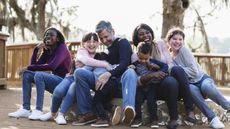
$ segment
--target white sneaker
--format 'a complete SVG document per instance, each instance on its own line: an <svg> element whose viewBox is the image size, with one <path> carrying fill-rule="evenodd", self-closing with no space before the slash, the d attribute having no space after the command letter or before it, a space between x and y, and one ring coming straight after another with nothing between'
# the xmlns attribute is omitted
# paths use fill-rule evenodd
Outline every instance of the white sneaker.
<svg viewBox="0 0 230 129"><path fill-rule="evenodd" d="M39 110L34 110L33 112L32 110L32 114L28 117L30 120L39 120L39 118L42 114L43 116L43 112Z"/></svg>
<svg viewBox="0 0 230 129"><path fill-rule="evenodd" d="M45 114L39 116L39 119L42 121L47 121L51 119L52 119L52 115L51 112L49 112Z"/></svg>
<svg viewBox="0 0 230 129"><path fill-rule="evenodd" d="M225 125L220 121L218 117L215 117L211 120L210 125L211 127L215 129L221 129L225 127Z"/></svg>
<svg viewBox="0 0 230 129"><path fill-rule="evenodd" d="M55 120L57 124L62 125L66 125L67 123L64 117L64 115L59 113L58 116L53 120Z"/></svg>
<svg viewBox="0 0 230 129"><path fill-rule="evenodd" d="M9 117L13 117L18 118L22 117L26 118L31 115L31 114L30 110L23 109L19 109L16 111L8 114Z"/></svg>

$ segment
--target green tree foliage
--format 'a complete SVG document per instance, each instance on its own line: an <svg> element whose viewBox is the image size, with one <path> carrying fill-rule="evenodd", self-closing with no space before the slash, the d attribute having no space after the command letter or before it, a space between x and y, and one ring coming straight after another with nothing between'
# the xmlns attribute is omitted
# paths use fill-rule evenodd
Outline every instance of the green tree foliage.
<svg viewBox="0 0 230 129"><path fill-rule="evenodd" d="M7 0L8 11L6 12L8 13L7 24L8 30L14 42L15 39L16 29L21 30L21 35L24 41L25 39L26 41L25 34L25 30L26 30L31 33L33 33L37 40L41 40L42 39L44 30L48 27L53 26L58 26L64 33L67 38L70 30L69 26L69 22L64 21L65 17L69 16L76 17L77 7L75 6L65 9L59 8L58 5L58 1L56 0Z"/></svg>

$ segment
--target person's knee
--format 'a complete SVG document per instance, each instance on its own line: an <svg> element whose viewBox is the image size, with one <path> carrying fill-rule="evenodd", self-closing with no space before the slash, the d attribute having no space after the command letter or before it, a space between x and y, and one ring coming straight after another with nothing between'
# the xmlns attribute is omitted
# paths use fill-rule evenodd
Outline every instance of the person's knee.
<svg viewBox="0 0 230 129"><path fill-rule="evenodd" d="M36 72L34 76L34 80L37 81L42 81L44 76L44 73L42 72Z"/></svg>
<svg viewBox="0 0 230 129"><path fill-rule="evenodd" d="M76 78L81 77L85 75L85 72L88 70L81 68L79 68L75 70L74 73L74 79L78 79Z"/></svg>
<svg viewBox="0 0 230 129"><path fill-rule="evenodd" d="M25 71L23 74L23 79L26 80L30 80L31 76L32 77L30 72Z"/></svg>
<svg viewBox="0 0 230 129"><path fill-rule="evenodd" d="M184 73L184 71L182 67L178 66L173 66L175 67L172 67L171 71L171 75L179 75L183 73Z"/></svg>
<svg viewBox="0 0 230 129"><path fill-rule="evenodd" d="M137 78L137 75L134 69L129 68L124 72L123 77L133 78Z"/></svg>
<svg viewBox="0 0 230 129"><path fill-rule="evenodd" d="M212 79L205 79L201 86L201 90L204 95L209 96L216 96L214 95L218 94L218 91Z"/></svg>

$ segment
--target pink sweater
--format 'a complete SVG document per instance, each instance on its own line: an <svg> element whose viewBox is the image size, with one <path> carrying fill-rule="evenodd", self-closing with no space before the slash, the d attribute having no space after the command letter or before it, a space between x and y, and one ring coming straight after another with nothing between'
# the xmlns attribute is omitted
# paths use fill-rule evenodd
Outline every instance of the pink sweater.
<svg viewBox="0 0 230 129"><path fill-rule="evenodd" d="M158 42L157 40L157 45L160 51L161 56L160 61L164 63L168 64L170 70L172 68L174 64L173 65L173 61L168 49L166 44L163 40L159 40Z"/></svg>
<svg viewBox="0 0 230 129"><path fill-rule="evenodd" d="M78 49L78 51L76 57L76 65L77 69L79 67L85 66L84 65L88 66L97 67L102 67L106 68L106 67L108 63L106 63L106 62L94 59L95 54L90 54L85 48L82 48Z"/></svg>

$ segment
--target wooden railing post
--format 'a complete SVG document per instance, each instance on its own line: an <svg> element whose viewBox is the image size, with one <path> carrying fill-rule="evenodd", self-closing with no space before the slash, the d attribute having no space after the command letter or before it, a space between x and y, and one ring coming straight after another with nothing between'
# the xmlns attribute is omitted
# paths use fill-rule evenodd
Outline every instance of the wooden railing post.
<svg viewBox="0 0 230 129"><path fill-rule="evenodd" d="M222 81L220 83L223 87L225 84L225 75L226 71L225 67L226 69L225 62L225 57L222 57L222 61L221 68L222 71L221 78Z"/></svg>
<svg viewBox="0 0 230 129"><path fill-rule="evenodd" d="M1 88L6 88L6 65L7 67L6 62L6 43L5 43L7 39L8 35L1 32L0 33L0 88L3 89Z"/></svg>

